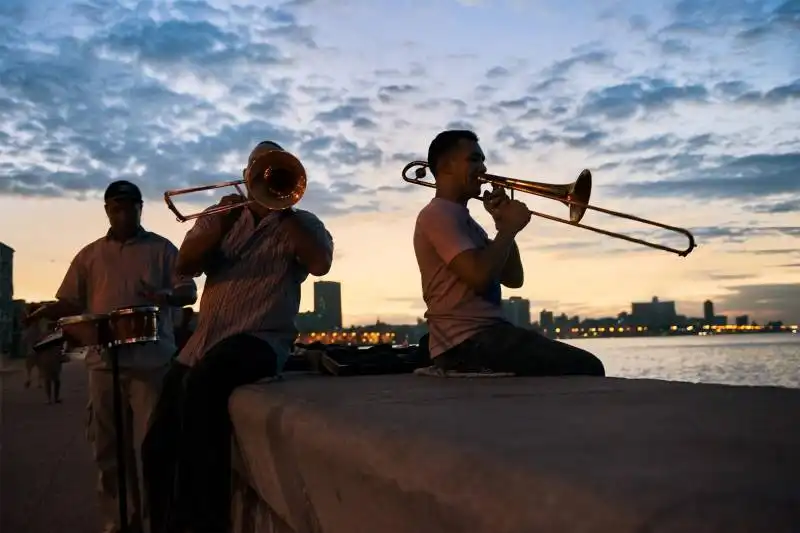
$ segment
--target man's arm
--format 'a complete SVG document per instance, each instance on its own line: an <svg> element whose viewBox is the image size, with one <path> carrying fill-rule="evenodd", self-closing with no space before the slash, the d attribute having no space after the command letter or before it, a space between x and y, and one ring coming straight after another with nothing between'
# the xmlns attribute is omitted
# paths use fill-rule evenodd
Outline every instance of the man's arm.
<svg viewBox="0 0 800 533"><path fill-rule="evenodd" d="M85 260L85 255L82 250L72 261L56 294L56 302L42 306L26 318L26 325L31 324L40 319L57 320L65 316L76 315L83 313L87 306L87 294L88 270Z"/></svg>
<svg viewBox="0 0 800 533"><path fill-rule="evenodd" d="M513 242L508 256L501 273L501 283L506 287L515 289L523 286L524 282L524 271L518 246L515 241Z"/></svg>
<svg viewBox="0 0 800 533"><path fill-rule="evenodd" d="M197 277L204 273L208 274L216 268L223 259L220 249L221 244L227 232L231 229L241 212L241 208L224 214L207 215L197 218L194 225L186 235L178 253L175 265L176 274L183 277ZM228 195L217 205L225 205L234 201L242 201L238 195Z"/></svg>
<svg viewBox="0 0 800 533"><path fill-rule="evenodd" d="M289 237L295 248L295 254L299 263L304 266L309 273L315 276L323 276L329 272L332 265L332 260L334 244L331 236L321 221L311 213L300 211L289 214L284 221Z"/></svg>
<svg viewBox="0 0 800 533"><path fill-rule="evenodd" d="M41 306L33 313L27 316L24 323L27 326L41 319L45 319L54 321L66 316L78 315L83 313L84 307L67 300L57 299L55 302Z"/></svg>
<svg viewBox="0 0 800 533"><path fill-rule="evenodd" d="M447 211L436 209L428 209L418 222L420 228L449 269L455 273L457 277L478 293L482 293L493 283L499 280L514 243L515 232L499 231L494 239L485 248L478 248L469 236L465 221Z"/></svg>
<svg viewBox="0 0 800 533"><path fill-rule="evenodd" d="M170 241L166 247L164 257L164 286L170 288L166 298L166 303L171 306L178 307L182 307L193 305L197 300L197 286L192 277L178 274L177 270L178 250Z"/></svg>

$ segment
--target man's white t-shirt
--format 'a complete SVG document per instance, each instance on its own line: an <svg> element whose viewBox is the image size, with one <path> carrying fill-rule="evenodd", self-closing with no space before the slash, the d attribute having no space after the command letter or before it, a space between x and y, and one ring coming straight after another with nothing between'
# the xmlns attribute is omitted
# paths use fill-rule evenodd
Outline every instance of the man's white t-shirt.
<svg viewBox="0 0 800 533"><path fill-rule="evenodd" d="M467 207L458 203L440 198L433 198L429 204L421 210L417 218L414 235L414 248L421 276L423 298L427 306L426 318L429 326L429 349L431 357L435 357L491 326L505 322L502 312L500 280L496 280L485 294L479 294L456 276L448 267L449 263L462 252L486 247L490 242L487 234L471 216Z"/></svg>

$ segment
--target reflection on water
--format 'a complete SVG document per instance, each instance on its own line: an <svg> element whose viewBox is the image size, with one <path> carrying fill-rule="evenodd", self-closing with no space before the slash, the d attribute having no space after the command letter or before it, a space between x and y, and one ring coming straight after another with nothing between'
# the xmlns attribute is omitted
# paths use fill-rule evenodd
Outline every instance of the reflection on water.
<svg viewBox="0 0 800 533"><path fill-rule="evenodd" d="M619 377L664 379L681 381L741 385L776 386L800 388L800 334L773 334L665 337L592 339L571 339L566 342L590 351L602 359L606 367L607 375Z"/></svg>

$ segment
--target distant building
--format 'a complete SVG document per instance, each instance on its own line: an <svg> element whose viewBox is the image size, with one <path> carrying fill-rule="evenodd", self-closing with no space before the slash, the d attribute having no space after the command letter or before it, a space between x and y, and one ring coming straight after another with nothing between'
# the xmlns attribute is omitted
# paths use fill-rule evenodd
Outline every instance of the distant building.
<svg viewBox="0 0 800 533"><path fill-rule="evenodd" d="M0 353L9 354L13 351L14 345L15 317L15 305L13 299L13 261L14 249L0 242Z"/></svg>
<svg viewBox="0 0 800 533"><path fill-rule="evenodd" d="M658 297L653 297L652 302L635 302L631 304L631 313L629 317L633 324L640 326L645 326L651 329L667 329L676 323L677 319L676 307L674 301L659 301Z"/></svg>
<svg viewBox="0 0 800 533"><path fill-rule="evenodd" d="M715 315L714 314L714 303L710 300L706 300L703 305L703 317L706 323L711 324L713 323Z"/></svg>
<svg viewBox="0 0 800 533"><path fill-rule="evenodd" d="M530 301L516 296L502 301L502 310L504 318L517 327L530 328L531 324Z"/></svg>
<svg viewBox="0 0 800 533"><path fill-rule="evenodd" d="M318 281L314 283L314 313L319 319L321 328L326 330L340 328L342 327L342 312L341 289L341 283L329 281Z"/></svg>
<svg viewBox="0 0 800 533"><path fill-rule="evenodd" d="M735 325L740 327L742 326L746 326L750 324L748 315L740 315L742 316L737 316L735 319Z"/></svg>
<svg viewBox="0 0 800 533"><path fill-rule="evenodd" d="M555 327L554 316L553 312L544 309L540 312L539 325L543 332L547 333L553 331Z"/></svg>
<svg viewBox="0 0 800 533"><path fill-rule="evenodd" d="M315 311L299 312L295 322L298 332L307 332L318 331L326 329L322 318Z"/></svg>

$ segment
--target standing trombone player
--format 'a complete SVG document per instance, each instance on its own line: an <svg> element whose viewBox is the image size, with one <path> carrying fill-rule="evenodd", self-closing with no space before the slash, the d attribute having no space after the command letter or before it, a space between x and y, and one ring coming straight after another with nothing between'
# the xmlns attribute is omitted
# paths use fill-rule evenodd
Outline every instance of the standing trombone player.
<svg viewBox="0 0 800 533"><path fill-rule="evenodd" d="M501 285L511 288L520 288L524 281L524 272L515 237L531 220L531 212L522 202L509 198L502 189L496 189L480 198L494 220L497 232L492 240L470 215L467 204L470 199L480 197L481 178L486 172L485 157L474 132L465 130L447 130L438 134L430 144L427 163L435 179L436 195L419 213L416 223L413 242L421 277L423 297L427 305L426 317L429 325L429 351L435 367L442 372L506 372L529 376L562 375L582 375L605 376L604 366L596 356L584 350L546 337L532 330L517 327L504 320L501 305Z"/></svg>
<svg viewBox="0 0 800 533"><path fill-rule="evenodd" d="M230 195L198 215L185 218L176 211L179 220L196 219L180 247L176 269L181 276L207 275L196 328L168 372L143 450L153 533L191 532L196 533L228 531L230 518L231 435L227 401L234 389L280 373L296 337L295 320L299 310L302 283L308 275L323 276L332 268L333 240L321 221L310 212L290 208L305 191L306 177L302 164L274 142L266 141L253 148L243 174L248 196ZM172 210L169 195L219 187L213 186L167 192L164 197Z"/></svg>

